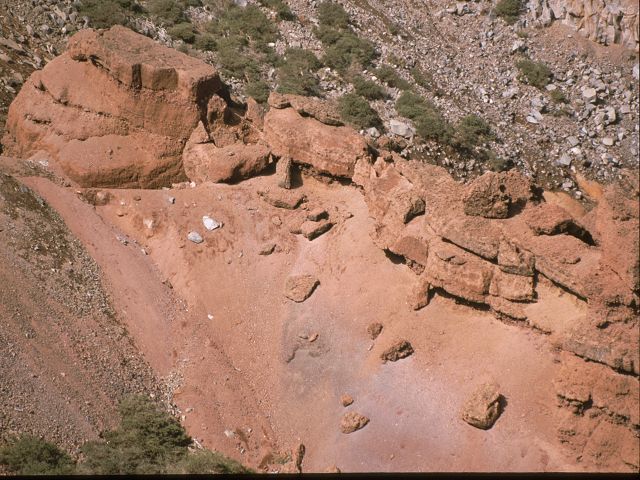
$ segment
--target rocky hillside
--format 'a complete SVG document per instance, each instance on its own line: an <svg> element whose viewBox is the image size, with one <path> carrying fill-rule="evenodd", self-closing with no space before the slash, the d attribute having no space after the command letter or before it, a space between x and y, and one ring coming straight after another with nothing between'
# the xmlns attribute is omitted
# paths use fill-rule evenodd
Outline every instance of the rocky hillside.
<svg viewBox="0 0 640 480"><path fill-rule="evenodd" d="M365 362L395 362L447 349L426 343L425 330L408 328L415 312L439 312L450 299L463 308L461 315L489 315L514 327L512 343L531 333L540 336L540 363L550 362L548 349L555 350L553 372L538 390L512 384L509 375L492 374L493 382L468 395L461 419L479 428L489 430L504 410L507 428L518 428L508 413L525 407L520 395L536 394L554 420L537 419L530 438L553 445L540 450L554 459L548 468L637 471L638 325L638 174L621 168L620 179L605 187L586 182L591 210L567 194L547 192L521 172L487 172L466 184L456 181L444 168L398 154L390 137L387 143L351 128L338 103L294 94L270 93L265 106L252 99L241 105L211 66L118 25L108 30L83 29L69 40L66 51L30 76L9 108L3 145L9 164L38 170L17 173L63 213L97 258L120 305L130 312L122 317L136 344L169 387L190 433L204 445L238 457L253 466L271 471L281 452L304 436L305 444L292 448L287 469L300 470L307 448L311 471L336 458L350 469L359 469L334 450L328 458L324 417L334 410L325 403L317 423L307 419L305 395L333 385L294 383L316 357L322 367L341 372L359 356L336 336L336 324L319 325L316 314L331 307L349 282L340 276L356 268L369 277L379 269L398 279L386 300L388 316L372 310L366 292L340 300L346 314L359 306L382 321L368 326L373 340L383 331L379 345L371 343ZM341 432L346 436L377 422L373 435L389 421L386 412L370 405L366 412L350 411L342 419ZM544 469L548 465L527 457L527 464L506 466L500 458L490 465L481 455L460 459L465 470L479 461L485 468ZM367 398L373 374L350 379L349 387ZM125 271L109 252L134 242ZM173 298L186 303L176 310L161 302L156 309L139 299ZM350 312L342 321L346 339L359 337ZM447 435L470 434L446 413ZM461 338L451 346L473 352L477 345ZM282 280L284 304L271 302ZM404 408L423 416L425 409L408 401ZM402 459L399 469L428 468ZM270 373L255 368L254 358L261 358ZM383 281L369 287L383 291L390 287ZM340 274L332 262L335 257L344 266ZM175 335L176 328L186 329L185 337ZM368 447L372 453L382 446L374 442ZM291 397L291 388L299 388L300 396ZM402 267L391 274L392 261ZM326 356L336 350L346 357ZM107 228L120 232L104 237ZM5 197L7 209L16 203ZM212 397L216 408L206 408Z"/></svg>
<svg viewBox="0 0 640 480"><path fill-rule="evenodd" d="M290 1L228 2L221 0L171 1L41 2L32 14L21 1L6 0L17 7L7 11L3 72L5 108L32 68L39 68L64 46L70 33L89 26L102 27L120 22L169 46L181 49L218 67L240 102L251 96L264 103L270 90L321 97L335 102L344 122L364 130L375 144L390 145L405 158L416 158L445 167L455 178L470 179L489 169L498 171L513 166L549 189L563 189L579 199L584 195L576 175L607 182L617 178L620 167L638 167L637 6L633 2L610 4L601 2L541 3L504 0L500 7L489 2L452 4L438 0L431 1L426 9L411 4L344 2L322 9L317 2ZM591 39L615 45L606 50L572 32L574 27Z"/></svg>
<svg viewBox="0 0 640 480"><path fill-rule="evenodd" d="M4 236L0 291L6 321L0 367L7 380L1 389L0 435L29 431L73 449L113 424L114 401L131 391L162 397L200 447L217 450L263 472L338 471L638 471L640 345L638 307L640 303L638 135L637 51L627 48L629 13L609 46L590 42L560 22L533 28L531 13L521 2L469 3L355 2L136 0L52 2L18 3L2 17L1 58L6 111L0 162L0 236Z"/></svg>

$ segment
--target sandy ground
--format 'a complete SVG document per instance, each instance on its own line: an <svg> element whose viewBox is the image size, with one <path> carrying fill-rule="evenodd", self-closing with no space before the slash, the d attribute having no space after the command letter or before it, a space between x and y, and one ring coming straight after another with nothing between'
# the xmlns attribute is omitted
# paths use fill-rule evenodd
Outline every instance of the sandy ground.
<svg viewBox="0 0 640 480"><path fill-rule="evenodd" d="M206 184L168 191L112 190L109 205L94 207L82 202L77 194L39 178L26 181L57 209L103 269L116 304L126 312L127 326L153 368L176 383L174 396L189 432L206 446L217 449L255 466L270 452L305 443L304 472L322 471L335 464L344 472L373 471L558 471L578 469L557 439L554 417L557 409L552 382L559 362L544 334L498 321L490 315L437 295L429 306L415 313L407 303L414 273L404 265L392 262L368 237L372 224L362 197L352 188L306 178L301 188L309 199L301 211L280 210L265 203L255 192L275 184L272 177L263 176L235 185ZM508 404L495 426L489 432L476 429L460 420L460 408L473 389L486 380L497 381ZM329 232L312 241L289 232L290 225L299 224L306 210L323 207L337 223ZM321 283L307 301L298 304L283 297L284 281L291 274L313 274ZM416 352L410 358L383 364L379 354L396 339L410 340ZM354 410L370 418L370 423L361 430L345 436L338 427L343 413ZM206 233L201 218L205 214L223 222L223 228ZM365 329L373 321L384 324L384 331L374 342ZM206 240L199 246L185 239L191 229L199 232ZM270 256L258 255L261 246L270 241L278 246ZM339 401L342 394L349 393L356 401L345 409Z"/></svg>

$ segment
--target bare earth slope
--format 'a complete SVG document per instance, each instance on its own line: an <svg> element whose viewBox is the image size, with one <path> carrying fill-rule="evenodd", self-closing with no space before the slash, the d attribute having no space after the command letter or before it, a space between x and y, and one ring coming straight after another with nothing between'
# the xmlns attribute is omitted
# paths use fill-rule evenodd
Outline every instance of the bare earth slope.
<svg viewBox="0 0 640 480"><path fill-rule="evenodd" d="M190 434L203 444L265 471L322 471L335 466L347 471L638 471L638 342L638 173L626 171L615 185L593 188L591 211L566 195L545 193L519 172L487 173L466 186L453 180L444 169L375 149L348 127L336 126L327 111L298 97L271 98L268 113L251 101L244 109L230 103L214 71L146 39L117 27L109 31L85 30L71 41L74 47L28 80L10 109L4 144L6 152L27 159L2 158L2 166L46 201L46 212L54 208L100 269L82 285L104 284L118 320L166 388ZM463 420L462 410L475 391L488 383L498 389L499 416L490 429L478 429ZM172 119L183 119L179 129L170 129L165 117L139 99L156 95L167 99ZM63 72L81 68L95 88L73 89L76 80ZM116 87L118 103L103 103L93 92ZM87 117L101 120L106 132L119 138L111 147ZM3 206L12 222L11 209L26 207L3 192ZM150 51L142 60L122 54L138 46ZM12 308L23 314L37 308L25 300ZM150 155L130 155L117 147L147 149ZM32 357L27 341L15 349L25 359ZM59 101L59 93L73 90L73 101ZM127 47L112 41L114 35L127 35ZM124 348L120 343L106 349L114 356ZM18 318L12 316L11 329L20 332ZM350 418L361 418L356 426L344 424ZM156 145L159 135L172 140ZM55 298L56 288L42 284Z"/></svg>

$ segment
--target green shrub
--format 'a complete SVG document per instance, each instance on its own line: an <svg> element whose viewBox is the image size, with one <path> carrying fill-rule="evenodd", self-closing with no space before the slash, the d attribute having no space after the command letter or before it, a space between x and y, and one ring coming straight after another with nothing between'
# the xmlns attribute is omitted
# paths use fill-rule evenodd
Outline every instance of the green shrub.
<svg viewBox="0 0 640 480"><path fill-rule="evenodd" d="M177 420L161 410L145 397L136 396L124 399L119 408L122 419L119 428L102 434L105 442L88 442L81 448L86 458L83 466L91 473L100 474L135 474L164 473L168 464L176 463L188 453L188 447L192 441Z"/></svg>
<svg viewBox="0 0 640 480"><path fill-rule="evenodd" d="M358 95L353 93L349 93L342 96L339 100L339 109L341 117L345 122L353 125L359 128L367 128L381 125L381 121L376 111L372 109L367 100Z"/></svg>
<svg viewBox="0 0 640 480"><path fill-rule="evenodd" d="M195 39L194 46L196 48L203 51L214 51L217 49L217 45L216 38L212 35L208 33L201 34L197 34Z"/></svg>
<svg viewBox="0 0 640 480"><path fill-rule="evenodd" d="M550 92L550 96L553 102L557 104L561 103L565 104L569 103L569 101L562 91L559 89L555 89Z"/></svg>
<svg viewBox="0 0 640 480"><path fill-rule="evenodd" d="M411 71L411 74L416 84L428 90L431 89L432 85L433 79L430 73L426 73L418 67L414 67Z"/></svg>
<svg viewBox="0 0 640 480"><path fill-rule="evenodd" d="M96 28L108 28L117 24L124 25L128 25L128 17L136 13L140 13L142 10L139 4L132 0L84 0L79 4L78 9L80 14L88 17L92 26Z"/></svg>
<svg viewBox="0 0 640 480"><path fill-rule="evenodd" d="M10 473L21 475L67 475L75 473L75 464L68 454L64 452L54 445L45 441L29 435L21 435L23 436L10 438L7 442L0 446L0 464L6 467Z"/></svg>
<svg viewBox="0 0 640 480"><path fill-rule="evenodd" d="M350 31L344 31L331 38L336 40L331 43L323 40L325 47L325 52L324 63L329 66L341 72L345 72L350 67L356 63L361 69L367 67L376 57L375 46L367 40L362 39ZM325 40L330 37L324 35Z"/></svg>
<svg viewBox="0 0 640 480"><path fill-rule="evenodd" d="M396 103L396 109L399 114L414 121L416 128L416 132L425 139L437 141L441 143L447 144L451 143L453 134L452 129L450 125L438 110L437 107L420 96L410 91L405 91L399 98Z"/></svg>
<svg viewBox="0 0 640 480"><path fill-rule="evenodd" d="M192 474L238 474L251 473L251 471L232 459L228 458L217 452L213 452L206 450L202 450L188 455L175 464L168 468L168 473L185 475Z"/></svg>
<svg viewBox="0 0 640 480"><path fill-rule="evenodd" d="M540 89L546 87L550 82L552 74L549 68L544 64L540 62L534 62L528 59L524 59L517 62L516 66L520 69L520 78L527 83Z"/></svg>
<svg viewBox="0 0 640 480"><path fill-rule="evenodd" d="M330 1L325 1L318 6L318 16L320 25L334 28L335 29L349 29L350 19L348 14L341 5Z"/></svg>
<svg viewBox="0 0 640 480"><path fill-rule="evenodd" d="M495 11L496 15L504 19L506 23L511 24L515 23L520 15L522 8L522 0L500 0L495 7Z"/></svg>
<svg viewBox="0 0 640 480"><path fill-rule="evenodd" d="M470 150L484 140L492 139L493 135L492 131L488 123L478 116L472 114L464 117L459 121L453 140L453 144L458 148L464 150Z"/></svg>
<svg viewBox="0 0 640 480"><path fill-rule="evenodd" d="M256 80L248 82L246 89L246 94L251 97L259 103L266 103L268 99L270 92L270 87L265 81L261 80Z"/></svg>
<svg viewBox="0 0 640 480"><path fill-rule="evenodd" d="M506 171L513 168L513 163L510 159L505 159L496 155L494 151L489 150L484 152L484 157L482 160L486 163L490 170L495 172L499 172Z"/></svg>
<svg viewBox="0 0 640 480"><path fill-rule="evenodd" d="M171 26L178 23L187 22L183 12L185 8L183 4L174 0L150 0L147 5L149 12L167 25Z"/></svg>
<svg viewBox="0 0 640 480"><path fill-rule="evenodd" d="M279 60L277 64L278 84L277 92L282 93L293 94L307 96L320 96L320 86L314 72L320 68L322 64L312 52L299 48L289 48Z"/></svg>
<svg viewBox="0 0 640 480"><path fill-rule="evenodd" d="M290 9L290 7L282 0L259 0L259 3L263 6L272 10L276 12L278 19L283 20L295 20L295 16Z"/></svg>
<svg viewBox="0 0 640 480"><path fill-rule="evenodd" d="M357 94L369 100L374 100L381 99L385 97L385 93L382 87L375 83L375 82L364 79L362 76L356 76L353 80L354 87Z"/></svg>
<svg viewBox="0 0 640 480"><path fill-rule="evenodd" d="M196 33L193 27L190 23L184 23L184 22L175 25L167 30L171 37L179 39L187 43L194 43L196 37Z"/></svg>
<svg viewBox="0 0 640 480"><path fill-rule="evenodd" d="M235 37L233 38L222 38L217 43L217 59L221 70L224 76L247 80L253 79L259 76L260 69L258 63L254 58L251 51L246 49L247 45L242 43L244 39Z"/></svg>
<svg viewBox="0 0 640 480"><path fill-rule="evenodd" d="M275 42L277 38L277 28L264 14L256 5L249 5L243 8L232 5L223 10L220 16L208 24L206 28L209 32L220 38L233 38L242 39L242 43L246 44L258 51L266 51L268 43Z"/></svg>
<svg viewBox="0 0 640 480"><path fill-rule="evenodd" d="M387 65L383 65L383 66L376 70L375 74L379 79L390 87L399 89L400 90L408 90L412 87L409 82L399 76L395 70L391 67Z"/></svg>

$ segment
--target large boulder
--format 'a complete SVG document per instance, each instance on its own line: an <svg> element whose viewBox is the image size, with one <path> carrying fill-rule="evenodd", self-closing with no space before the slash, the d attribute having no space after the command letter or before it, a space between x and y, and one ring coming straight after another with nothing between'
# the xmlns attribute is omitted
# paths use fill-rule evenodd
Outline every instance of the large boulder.
<svg viewBox="0 0 640 480"><path fill-rule="evenodd" d="M472 216L479 216L492 219L497 218L507 218L523 208L527 201L536 198L534 187L530 180L514 171L500 173L488 172L470 183L463 198L464 210L465 214Z"/></svg>
<svg viewBox="0 0 640 480"><path fill-rule="evenodd" d="M277 109L272 107L264 118L264 137L274 154L279 157L291 157L293 162L309 166L318 173L344 178L351 178L354 172L354 166L358 160L368 156L368 147L363 137L349 127L326 125L311 117L304 117L292 108Z"/></svg>
<svg viewBox="0 0 640 480"><path fill-rule="evenodd" d="M187 55L161 45L120 25L104 31L84 30L70 38L67 52L53 60L42 70L33 73L10 107L3 142L8 153L22 157L28 157L38 152L51 160L54 167L82 186L155 187L184 178L181 157L183 147L200 120L206 117L208 100L222 89L222 85L214 68Z"/></svg>
<svg viewBox="0 0 640 480"><path fill-rule="evenodd" d="M252 176L261 172L269 164L270 151L266 146L258 143L252 144L234 143L220 147L211 141L202 123L200 123L191 136L184 149L182 157L185 172L190 180L198 182L210 181L215 182L229 182L238 181Z"/></svg>

